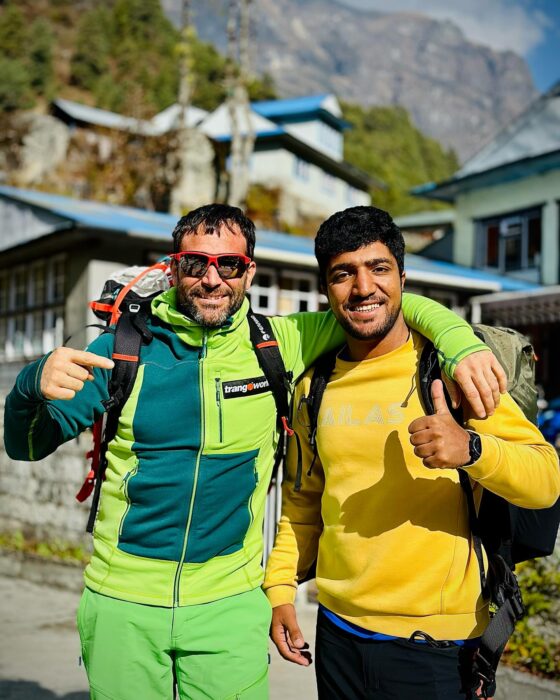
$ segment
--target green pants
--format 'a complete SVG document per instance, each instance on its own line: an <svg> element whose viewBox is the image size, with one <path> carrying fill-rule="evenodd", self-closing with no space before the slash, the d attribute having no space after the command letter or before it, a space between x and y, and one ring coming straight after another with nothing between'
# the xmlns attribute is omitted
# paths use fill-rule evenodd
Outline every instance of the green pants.
<svg viewBox="0 0 560 700"><path fill-rule="evenodd" d="M86 588L81 599L77 617L84 663L87 671L92 700L173 700L174 678L179 700L268 700L268 634L271 616L270 606L263 592L259 589L205 604L176 608L165 608L126 602L98 594Z"/></svg>

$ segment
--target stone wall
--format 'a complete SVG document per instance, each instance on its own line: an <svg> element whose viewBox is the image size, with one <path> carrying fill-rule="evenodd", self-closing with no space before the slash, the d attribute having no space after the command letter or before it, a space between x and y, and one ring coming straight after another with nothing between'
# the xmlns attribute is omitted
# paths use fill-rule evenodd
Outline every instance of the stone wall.
<svg viewBox="0 0 560 700"><path fill-rule="evenodd" d="M89 542L90 536L84 532L89 510L89 501L83 505L74 499L89 469L84 455L91 447L91 433L87 431L78 438L60 447L55 454L36 462L24 462L11 460L6 453L2 442L0 450L0 532L22 531L26 536L40 540L61 540L74 544ZM3 413L3 401L1 407Z"/></svg>

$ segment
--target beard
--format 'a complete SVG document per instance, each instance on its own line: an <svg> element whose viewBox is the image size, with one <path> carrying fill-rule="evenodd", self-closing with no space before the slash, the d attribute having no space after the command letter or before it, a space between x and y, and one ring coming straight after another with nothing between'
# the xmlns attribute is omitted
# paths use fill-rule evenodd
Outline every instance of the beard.
<svg viewBox="0 0 560 700"><path fill-rule="evenodd" d="M235 314L242 306L246 292L246 285L242 285L237 289L226 288L226 290L220 290L220 294L205 293L202 289L197 288L186 291L180 284L177 288L177 306L182 313L200 325L207 328L217 328L223 326L229 318ZM224 303L214 307L204 305L204 299L210 299L224 296ZM199 299L203 303L196 303Z"/></svg>
<svg viewBox="0 0 560 700"><path fill-rule="evenodd" d="M401 309L401 304L400 302L394 306L388 307L384 305L387 310L386 316L375 325L371 324L363 324L364 327L355 324L345 316L337 317L338 322L351 337L358 340L379 340L386 336L391 330L395 324L399 316Z"/></svg>

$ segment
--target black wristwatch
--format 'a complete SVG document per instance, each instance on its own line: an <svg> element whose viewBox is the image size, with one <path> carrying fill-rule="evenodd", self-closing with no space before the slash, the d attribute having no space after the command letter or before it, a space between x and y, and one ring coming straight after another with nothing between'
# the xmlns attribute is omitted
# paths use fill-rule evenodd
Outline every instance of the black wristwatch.
<svg viewBox="0 0 560 700"><path fill-rule="evenodd" d="M482 448L480 436L479 434L471 430L467 430L469 437L469 461L462 466L467 467L471 465L477 461L481 457L482 453Z"/></svg>

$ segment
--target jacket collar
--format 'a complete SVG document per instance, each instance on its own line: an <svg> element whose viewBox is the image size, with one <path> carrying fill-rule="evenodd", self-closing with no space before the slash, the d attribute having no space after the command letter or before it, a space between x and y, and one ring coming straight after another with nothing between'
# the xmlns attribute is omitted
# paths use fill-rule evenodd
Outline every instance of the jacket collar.
<svg viewBox="0 0 560 700"><path fill-rule="evenodd" d="M218 339L231 334L245 321L250 307L249 300L245 298L240 309L219 328L206 328L182 313L177 307L176 288L172 287L152 300L152 314L171 327L184 342L190 345L198 346L202 345L204 337L209 342L218 342Z"/></svg>

